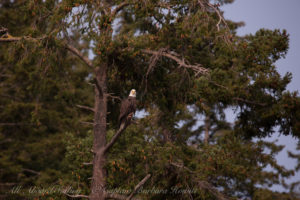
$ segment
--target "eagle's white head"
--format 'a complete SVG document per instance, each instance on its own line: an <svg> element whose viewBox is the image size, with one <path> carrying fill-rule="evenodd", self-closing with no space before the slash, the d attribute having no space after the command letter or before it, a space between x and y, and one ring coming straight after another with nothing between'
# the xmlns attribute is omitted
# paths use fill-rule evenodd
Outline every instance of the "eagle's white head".
<svg viewBox="0 0 300 200"><path fill-rule="evenodd" d="M136 90L134 89L133 88L130 92L129 96L132 97L136 97Z"/></svg>

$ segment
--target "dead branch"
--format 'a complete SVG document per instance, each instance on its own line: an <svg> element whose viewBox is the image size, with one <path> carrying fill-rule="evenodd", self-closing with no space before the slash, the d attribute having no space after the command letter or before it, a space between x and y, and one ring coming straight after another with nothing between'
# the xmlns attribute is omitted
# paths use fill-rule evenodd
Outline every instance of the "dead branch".
<svg viewBox="0 0 300 200"><path fill-rule="evenodd" d="M21 37L17 37L9 36L11 37L3 38L0 37L0 42L14 42L22 40L22 39L31 41L35 41L42 40L46 38L47 38L47 36L43 36L38 38L34 38L27 36Z"/></svg>
<svg viewBox="0 0 300 200"><path fill-rule="evenodd" d="M92 62L86 57L77 49L69 44L65 44L67 45L65 46L67 50L68 50L77 56L86 64L91 68L94 68Z"/></svg>
<svg viewBox="0 0 300 200"><path fill-rule="evenodd" d="M16 183L0 183L0 186L12 186L18 184Z"/></svg>
<svg viewBox="0 0 300 200"><path fill-rule="evenodd" d="M106 193L105 196L105 198L110 199L125 200L126 200L127 197L126 196L115 193Z"/></svg>
<svg viewBox="0 0 300 200"><path fill-rule="evenodd" d="M126 200L127 198L127 196L122 195L115 193L106 193L105 196L106 199L111 199L122 200ZM136 198L132 198L132 200L141 200L137 198Z"/></svg>
<svg viewBox="0 0 300 200"><path fill-rule="evenodd" d="M85 162L81 164L88 166L86 165L93 165L93 163L91 162L87 163Z"/></svg>
<svg viewBox="0 0 300 200"><path fill-rule="evenodd" d="M232 98L237 101L238 101L250 104L262 106L266 106L268 104L264 103L256 102L245 99L244 99L237 97Z"/></svg>
<svg viewBox="0 0 300 200"><path fill-rule="evenodd" d="M89 196L85 195L71 195L65 192L62 193L69 197L74 198L85 198L89 199Z"/></svg>
<svg viewBox="0 0 300 200"><path fill-rule="evenodd" d="M6 38L0 37L0 42L15 42L21 40L21 39L28 40L36 41L44 39L48 37L49 36L45 35L41 37L37 38L33 38L28 36L20 37L15 37L8 35L10 36ZM77 49L69 44L67 44L66 43L65 48L77 56L85 63L91 68L93 68L92 62L86 57ZM49 35L50 35L56 31L57 30L53 30Z"/></svg>
<svg viewBox="0 0 300 200"><path fill-rule="evenodd" d="M83 124L90 125L94 126L95 124L96 123L82 121L78 121Z"/></svg>
<svg viewBox="0 0 300 200"><path fill-rule="evenodd" d="M195 72L195 76L198 76L199 74L206 75L209 73L209 69L207 69L203 67L201 67L201 64L192 65L185 62L184 57L183 59L177 58L180 56L177 53L173 52L162 52L150 50L140 50L144 53L154 55L158 55L166 57L171 59L175 61L180 66L178 67L182 67L186 68L191 69Z"/></svg>
<svg viewBox="0 0 300 200"><path fill-rule="evenodd" d="M128 124L125 124L121 125L119 129L112 138L109 143L107 143L103 151L105 153L109 150L116 141L117 139L122 133L127 128Z"/></svg>
<svg viewBox="0 0 300 200"><path fill-rule="evenodd" d="M151 176L150 174L147 174L135 187L134 189L128 197L126 196L115 193L107 193L106 191L105 196L105 197L109 199L126 200L140 200L136 198L133 198L133 197L138 190L142 187Z"/></svg>
<svg viewBox="0 0 300 200"><path fill-rule="evenodd" d="M30 123L0 123L0 126L21 126L30 125L34 125Z"/></svg>
<svg viewBox="0 0 300 200"><path fill-rule="evenodd" d="M122 99L120 97L112 95L112 93L108 94L105 94L112 99L116 99L120 101L122 101Z"/></svg>
<svg viewBox="0 0 300 200"><path fill-rule="evenodd" d="M11 37L7 38L0 38L0 42L13 42L21 40L21 37Z"/></svg>
<svg viewBox="0 0 300 200"><path fill-rule="evenodd" d="M206 181L198 181L198 183L199 187L207 190L211 193L219 200L228 200L228 198L227 198L221 193L211 184Z"/></svg>
<svg viewBox="0 0 300 200"><path fill-rule="evenodd" d="M149 74L152 70L161 56L163 52L167 50L166 48L162 48L158 50L157 53L158 54L153 54L150 59L149 64L146 75L146 80Z"/></svg>
<svg viewBox="0 0 300 200"><path fill-rule="evenodd" d="M216 189L213 185L206 181L201 180L197 181L197 182L200 188L205 189L209 191L211 193L219 200L228 200L223 194ZM182 164L174 163L169 163L172 165L176 167L185 169L191 173L196 173L194 172L188 168L186 167Z"/></svg>
<svg viewBox="0 0 300 200"><path fill-rule="evenodd" d="M139 189L140 188L145 184L145 182L152 176L149 174L143 178L135 187L133 191L126 199L127 200L131 200L133 196Z"/></svg>
<svg viewBox="0 0 300 200"><path fill-rule="evenodd" d="M77 103L76 107L80 108L94 112L95 112L93 108L87 106L79 105Z"/></svg>
<svg viewBox="0 0 300 200"><path fill-rule="evenodd" d="M183 164L171 162L170 165L175 166L175 167L184 169L191 173L195 173L193 171L183 165Z"/></svg>
<svg viewBox="0 0 300 200"><path fill-rule="evenodd" d="M219 7L218 3L217 5L212 5L214 4L209 3L209 1L202 2L201 0L198 0L198 2L201 8L204 9L205 7L205 5L203 4L205 4L209 7L213 9L218 16L219 18L218 24L217 22L216 26L218 31L220 31L220 25L222 21L223 23L228 30L229 30L229 29L228 25L221 12L219 8Z"/></svg>
<svg viewBox="0 0 300 200"><path fill-rule="evenodd" d="M10 138L7 139L5 139L1 141L0 142L1 145L7 143L14 141Z"/></svg>
<svg viewBox="0 0 300 200"><path fill-rule="evenodd" d="M116 7L112 12L111 16L114 17L116 16L119 11L120 11L125 7L129 5L129 3L125 1L126 2L123 2Z"/></svg>
<svg viewBox="0 0 300 200"><path fill-rule="evenodd" d="M40 172L30 169L23 168L22 171L31 173L36 175L40 175Z"/></svg>

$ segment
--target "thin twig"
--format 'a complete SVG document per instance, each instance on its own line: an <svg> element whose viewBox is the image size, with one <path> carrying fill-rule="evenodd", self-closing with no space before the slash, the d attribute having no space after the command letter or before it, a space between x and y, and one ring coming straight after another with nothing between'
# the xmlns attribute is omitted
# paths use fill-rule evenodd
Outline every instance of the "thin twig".
<svg viewBox="0 0 300 200"><path fill-rule="evenodd" d="M88 162L88 163L85 162L81 164L86 165L93 165L93 163L92 162Z"/></svg>
<svg viewBox="0 0 300 200"><path fill-rule="evenodd" d="M36 175L40 175L40 172L30 169L23 168L22 171L31 173Z"/></svg>
<svg viewBox="0 0 300 200"><path fill-rule="evenodd" d="M83 124L90 125L94 126L95 124L96 123L82 121L78 121Z"/></svg>
<svg viewBox="0 0 300 200"><path fill-rule="evenodd" d="M77 104L76 107L80 108L94 112L96 111L91 107L80 105Z"/></svg>

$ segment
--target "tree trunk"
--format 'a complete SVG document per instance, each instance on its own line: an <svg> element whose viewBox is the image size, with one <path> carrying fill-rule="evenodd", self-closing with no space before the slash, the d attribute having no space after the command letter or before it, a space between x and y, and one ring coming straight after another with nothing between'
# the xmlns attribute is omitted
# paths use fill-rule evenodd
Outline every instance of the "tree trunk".
<svg viewBox="0 0 300 200"><path fill-rule="evenodd" d="M103 64L102 66L95 69L96 81L98 85L95 89L95 103L94 107L95 111L94 118L94 135L93 150L94 154L93 165L93 170L90 200L105 200L105 191L104 191L106 180L106 172L104 168L106 161L106 157L103 150L106 144L106 128L107 120L106 122L107 110L107 69L107 65Z"/></svg>

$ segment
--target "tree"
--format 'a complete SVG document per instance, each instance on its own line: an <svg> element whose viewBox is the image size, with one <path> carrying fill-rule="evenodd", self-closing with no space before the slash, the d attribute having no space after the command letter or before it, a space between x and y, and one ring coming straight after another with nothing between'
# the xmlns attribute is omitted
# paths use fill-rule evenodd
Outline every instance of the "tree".
<svg viewBox="0 0 300 200"><path fill-rule="evenodd" d="M119 199L127 198L118 194L108 192L108 186L118 187L121 182L124 187L137 188L128 196L129 200L151 176L151 183L171 191L176 187L196 187L200 190L192 194L180 192L151 194L151 198L169 199L179 195L182 199L191 195L195 198L211 198L224 199L228 196L254 196L257 189L256 184L272 184L280 182L280 176L287 177L293 173L277 165L273 156L282 149L272 144L251 142L251 138L268 136L274 132L274 128L279 126L282 134L299 137L299 99L296 93L285 91L286 85L291 81L291 73L281 77L276 70L274 63L286 54L288 47L288 34L284 31L259 30L256 34L243 37L236 36L235 30L241 25L224 19L218 5L205 0L189 1L110 1L68 0L58 1L20 1L21 13L27 16L32 23L28 32L14 32L11 24L6 25L12 36L0 38L0 42L10 42L3 47L9 49L11 59L22 67L26 64L16 58L30 59L29 66L35 66L39 59L47 59L50 68L61 67L54 74L61 73L70 78L76 92L78 88L86 90L88 84L94 85L94 108L86 106L91 104L89 100L82 97L75 100L87 104L79 106L93 112L93 167L91 180L90 195L77 195L94 199L114 198ZM130 89L138 87L139 109L146 109L151 114L143 120L139 120L137 125L131 125L117 130L118 96L125 97ZM225 108L237 108L238 117L233 128L225 120ZM196 114L206 116L206 124L194 130ZM82 67L71 55L81 60L85 67L82 74L77 76L76 71ZM75 139L73 144L68 143L68 154L70 159L74 154ZM275 168L276 172L266 172L262 169L269 164ZM199 136L205 130L207 136L205 146ZM263 147L268 147L271 151L270 155L262 152ZM117 166L121 173L113 171L117 159L120 159ZM127 179L123 172L131 171ZM127 180L132 180L136 186L128 184ZM6 2L0 6L15 4L11 2ZM126 128L129 134L121 137ZM75 120L88 117L78 115ZM217 1L221 4L233 1ZM87 96L91 94L84 90L83 94ZM89 145L87 141L83 139L82 143ZM247 171L254 174L247 177ZM59 81L57 88L63 87ZM238 153L241 158L234 158ZM69 111L60 110L64 114ZM15 21L20 24L20 18ZM74 125L71 130L77 130ZM222 193L216 188L221 188Z"/></svg>

